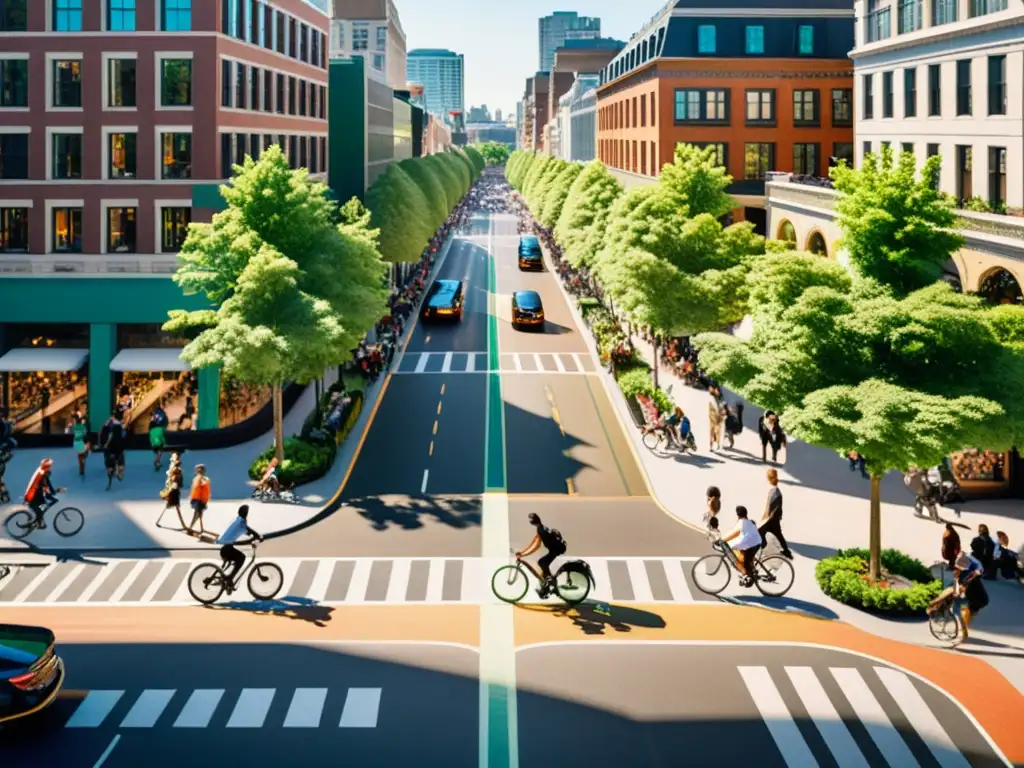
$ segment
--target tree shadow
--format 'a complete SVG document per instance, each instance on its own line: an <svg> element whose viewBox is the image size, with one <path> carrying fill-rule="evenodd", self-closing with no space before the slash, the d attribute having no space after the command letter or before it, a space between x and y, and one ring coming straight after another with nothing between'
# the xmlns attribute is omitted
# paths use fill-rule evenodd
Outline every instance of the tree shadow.
<svg viewBox="0 0 1024 768"><path fill-rule="evenodd" d="M824 605L810 601L788 597L769 597L758 594L725 597L721 599L736 605L765 608L779 612L806 615L821 619L836 620L840 618L833 610Z"/></svg>
<svg viewBox="0 0 1024 768"><path fill-rule="evenodd" d="M511 402L506 399L504 403L505 424L506 482L509 493L528 494L569 494L568 480L575 481L584 470L593 469L593 465L577 458L579 450L594 447L591 443L580 437L567 425L556 421L552 415L540 414Z"/></svg>
<svg viewBox="0 0 1024 768"><path fill-rule="evenodd" d="M423 517L427 517L452 528L464 529L480 525L482 519L480 501L468 497L420 495L405 497L400 501L389 502L376 496L347 500L345 506L352 508L363 518L369 522L373 530L386 531L395 528L406 530L416 530L424 527Z"/></svg>
<svg viewBox="0 0 1024 768"><path fill-rule="evenodd" d="M333 607L323 605L309 598L294 596L287 596L270 600L230 601L202 607L208 610L242 611L255 615L275 616L310 623L323 629L332 619Z"/></svg>

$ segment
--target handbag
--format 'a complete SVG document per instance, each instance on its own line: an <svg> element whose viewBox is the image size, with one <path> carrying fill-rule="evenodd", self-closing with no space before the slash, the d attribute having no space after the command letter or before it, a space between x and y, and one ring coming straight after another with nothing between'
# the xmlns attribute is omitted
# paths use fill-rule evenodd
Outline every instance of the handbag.
<svg viewBox="0 0 1024 768"><path fill-rule="evenodd" d="M165 486L159 493L160 499L165 499L169 496L170 492L170 488Z"/></svg>

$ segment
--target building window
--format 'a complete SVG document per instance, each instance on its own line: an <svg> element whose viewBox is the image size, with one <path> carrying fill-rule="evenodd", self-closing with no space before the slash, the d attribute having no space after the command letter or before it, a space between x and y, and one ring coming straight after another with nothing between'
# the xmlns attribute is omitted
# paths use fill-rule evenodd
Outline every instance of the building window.
<svg viewBox="0 0 1024 768"><path fill-rule="evenodd" d="M326 119L326 106L327 90L325 86L320 85L319 87L320 96L318 100L319 104L319 119Z"/></svg>
<svg viewBox="0 0 1024 768"><path fill-rule="evenodd" d="M288 157L290 165L293 169L298 169L298 152L297 145L298 143L297 136L293 135L288 137Z"/></svg>
<svg viewBox="0 0 1024 768"><path fill-rule="evenodd" d="M308 158L307 137L299 137L299 167L308 169Z"/></svg>
<svg viewBox="0 0 1024 768"><path fill-rule="evenodd" d="M926 146L926 159L940 154L940 146L936 143L928 143Z"/></svg>
<svg viewBox="0 0 1024 768"><path fill-rule="evenodd" d="M748 180L763 180L767 172L775 170L774 165L774 143L745 143L744 178Z"/></svg>
<svg viewBox="0 0 1024 768"><path fill-rule="evenodd" d="M107 9L107 16L108 30L118 32L135 31L136 27L136 0L107 0L108 4Z"/></svg>
<svg viewBox="0 0 1024 768"><path fill-rule="evenodd" d="M797 174L813 176L818 176L819 172L819 165L820 145L815 143L795 143L793 153L793 172Z"/></svg>
<svg viewBox="0 0 1024 768"><path fill-rule="evenodd" d="M321 46L322 33L317 30L311 30L310 51L310 63L318 67L322 67L322 44Z"/></svg>
<svg viewBox="0 0 1024 768"><path fill-rule="evenodd" d="M971 61L970 59L956 61L957 115L959 116L972 115L972 110Z"/></svg>
<svg viewBox="0 0 1024 768"><path fill-rule="evenodd" d="M711 24L698 25L698 53L703 54L715 54L717 49L716 32L716 26Z"/></svg>
<svg viewBox="0 0 1024 768"><path fill-rule="evenodd" d="M221 69L221 106L226 107L232 107L233 82L232 62L227 60L222 60Z"/></svg>
<svg viewBox="0 0 1024 768"><path fill-rule="evenodd" d="M232 37L237 37L238 0L222 0L221 17L221 29L222 33Z"/></svg>
<svg viewBox="0 0 1024 768"><path fill-rule="evenodd" d="M866 18L867 32L866 37L868 42L873 42L889 38L891 34L891 9L888 4L883 7L879 7L882 0L868 0L867 8L868 12Z"/></svg>
<svg viewBox="0 0 1024 768"><path fill-rule="evenodd" d="M28 208L0 208L0 252L8 253L13 252L28 252Z"/></svg>
<svg viewBox="0 0 1024 768"><path fill-rule="evenodd" d="M289 28L288 43L289 47L288 54L291 58L296 59L298 58L297 21L293 18L289 18Z"/></svg>
<svg viewBox="0 0 1024 768"><path fill-rule="evenodd" d="M191 133L162 133L161 138L161 179L191 179L191 155L192 137Z"/></svg>
<svg viewBox="0 0 1024 768"><path fill-rule="evenodd" d="M316 84L310 84L309 89L309 99L310 103L309 110L309 115L312 117L316 117L318 113L318 105L317 100L319 89Z"/></svg>
<svg viewBox="0 0 1024 768"><path fill-rule="evenodd" d="M723 123L728 122L727 106L728 96L728 89L709 89L705 90L693 89L686 90L678 88L675 92L675 121L680 122L704 122Z"/></svg>
<svg viewBox="0 0 1024 768"><path fill-rule="evenodd" d="M805 56L810 56L814 54L814 27L810 25L798 25L797 42L798 55Z"/></svg>
<svg viewBox="0 0 1024 768"><path fill-rule="evenodd" d="M136 95L136 81L137 63L136 59L111 59L109 63L108 80L108 106L119 108L133 108L137 106Z"/></svg>
<svg viewBox="0 0 1024 768"><path fill-rule="evenodd" d="M309 38L309 29L305 24L301 24L299 28L299 56L300 60L306 63L309 63L309 46L308 42Z"/></svg>
<svg viewBox="0 0 1024 768"><path fill-rule="evenodd" d="M266 69L263 74L263 97L262 106L264 112L271 112L273 108L273 81L274 73Z"/></svg>
<svg viewBox="0 0 1024 768"><path fill-rule="evenodd" d="M862 144L862 152L864 156L871 154L872 150L872 145L871 141L864 141Z"/></svg>
<svg viewBox="0 0 1024 768"><path fill-rule="evenodd" d="M235 164L240 166L244 165L245 160L247 153L247 134L234 134Z"/></svg>
<svg viewBox="0 0 1024 768"><path fill-rule="evenodd" d="M57 207L52 210L53 238L51 251L61 253L82 253L82 207Z"/></svg>
<svg viewBox="0 0 1024 768"><path fill-rule="evenodd" d="M28 106L27 96L28 76L28 59L9 59L0 61L0 107L15 108L23 108Z"/></svg>
<svg viewBox="0 0 1024 768"><path fill-rule="evenodd" d="M277 114L284 114L285 110L285 78L284 74L278 73L276 75L276 91L275 110Z"/></svg>
<svg viewBox="0 0 1024 768"><path fill-rule="evenodd" d="M916 79L916 75L917 71L916 67L904 68L904 117L909 118L916 117L917 98Z"/></svg>
<svg viewBox="0 0 1024 768"><path fill-rule="evenodd" d="M28 166L29 134L0 134L0 179L28 179Z"/></svg>
<svg viewBox="0 0 1024 768"><path fill-rule="evenodd" d="M235 67L235 106L240 109L246 109L246 104L247 92L246 81L247 65L238 62Z"/></svg>
<svg viewBox="0 0 1024 768"><path fill-rule="evenodd" d="M295 77L289 75L288 82L288 115L296 115L296 110L297 82Z"/></svg>
<svg viewBox="0 0 1024 768"><path fill-rule="evenodd" d="M250 134L248 143L249 145L249 151L250 155L254 161L258 161L260 157L261 153L260 135L256 134Z"/></svg>
<svg viewBox="0 0 1024 768"><path fill-rule="evenodd" d="M161 13L161 23L163 31L179 32L192 30L192 0L162 0Z"/></svg>
<svg viewBox="0 0 1024 768"><path fill-rule="evenodd" d="M1007 0L969 0L969 17L973 18L1006 10L1008 6Z"/></svg>
<svg viewBox="0 0 1024 768"><path fill-rule="evenodd" d="M249 73L248 80L250 95L250 99L249 104L251 109L255 111L259 111L260 83L261 70L258 67L252 66Z"/></svg>
<svg viewBox="0 0 1024 768"><path fill-rule="evenodd" d="M0 32L23 32L27 31L27 0L9 0L0 5Z"/></svg>
<svg viewBox="0 0 1024 768"><path fill-rule="evenodd" d="M1007 106L1006 71L1006 56L1002 55L988 56L988 115L1005 115Z"/></svg>
<svg viewBox="0 0 1024 768"><path fill-rule="evenodd" d="M727 167L727 144L723 143L709 142L694 142L693 145L701 149L706 149L710 147L715 148L714 157L716 164L722 167ZM657 173L656 163L652 161L652 172Z"/></svg>
<svg viewBox="0 0 1024 768"><path fill-rule="evenodd" d="M956 193L957 198L961 201L967 201L973 197L973 187L972 146L956 145L956 170L957 174Z"/></svg>
<svg viewBox="0 0 1024 768"><path fill-rule="evenodd" d="M906 153L915 154L914 145L912 142L902 142L901 145L901 154Z"/></svg>
<svg viewBox="0 0 1024 768"><path fill-rule="evenodd" d="M298 82L298 112L300 116L306 116L307 112L307 82L300 80Z"/></svg>
<svg viewBox="0 0 1024 768"><path fill-rule="evenodd" d="M161 209L161 252L166 253L174 253L179 252L187 237L191 218L191 207L172 207Z"/></svg>
<svg viewBox="0 0 1024 768"><path fill-rule="evenodd" d="M957 21L957 12L958 0L933 0L932 5L932 25L936 26Z"/></svg>
<svg viewBox="0 0 1024 768"><path fill-rule="evenodd" d="M108 253L137 253L137 209L133 207L110 207L108 211L108 225L106 249Z"/></svg>
<svg viewBox="0 0 1024 768"><path fill-rule="evenodd" d="M832 155L830 159L830 167L844 162L848 167L852 167L854 162L854 146L852 142L835 142L832 148Z"/></svg>
<svg viewBox="0 0 1024 768"><path fill-rule="evenodd" d="M387 46L387 28L382 26L376 28L376 50L379 52L386 52Z"/></svg>
<svg viewBox="0 0 1024 768"><path fill-rule="evenodd" d="M746 124L773 124L775 120L774 103L775 90L770 89L746 90Z"/></svg>
<svg viewBox="0 0 1024 768"><path fill-rule="evenodd" d="M764 54L764 27L759 25L747 25L745 28L745 50L747 54Z"/></svg>
<svg viewBox="0 0 1024 768"><path fill-rule="evenodd" d="M352 51L364 51L368 50L369 31L364 24L354 23L352 33Z"/></svg>
<svg viewBox="0 0 1024 768"><path fill-rule="evenodd" d="M233 134L226 133L222 133L220 137L221 139L221 177L224 179L230 179L233 175L233 162L234 158L233 141Z"/></svg>
<svg viewBox="0 0 1024 768"><path fill-rule="evenodd" d="M315 173L320 171L318 159L318 145L319 143L317 138L313 137L310 141L309 152L310 156L309 167L310 172Z"/></svg>
<svg viewBox="0 0 1024 768"><path fill-rule="evenodd" d="M379 72L384 72L385 68L385 57L383 54L375 53L372 56L372 65L375 70Z"/></svg>
<svg viewBox="0 0 1024 768"><path fill-rule="evenodd" d="M52 179L80 179L82 175L82 133L54 133L52 137L53 162L52 169Z"/></svg>
<svg viewBox="0 0 1024 768"><path fill-rule="evenodd" d="M867 120L873 119L874 94L873 91L873 74L864 74L862 78L863 94L862 119Z"/></svg>
<svg viewBox="0 0 1024 768"><path fill-rule="evenodd" d="M989 147L988 167L989 171L989 204L994 211L999 211L1004 208L1006 200L1006 147Z"/></svg>
<svg viewBox="0 0 1024 768"><path fill-rule="evenodd" d="M136 133L111 133L109 137L109 163L108 176L112 179L136 178L137 138Z"/></svg>
<svg viewBox="0 0 1024 768"><path fill-rule="evenodd" d="M882 118L892 118L894 113L893 73L888 71L883 73L882 81L883 85L882 114Z"/></svg>
<svg viewBox="0 0 1024 768"><path fill-rule="evenodd" d="M161 64L161 106L168 107L192 106L192 59L162 59Z"/></svg>
<svg viewBox="0 0 1024 768"><path fill-rule="evenodd" d="M929 116L941 116L941 65L937 64L931 64L928 69L929 93L929 108L928 112Z"/></svg>
<svg viewBox="0 0 1024 768"><path fill-rule="evenodd" d="M818 126L820 122L819 113L819 92L816 88L811 90L797 90L793 91L794 125L801 126Z"/></svg>
<svg viewBox="0 0 1024 768"><path fill-rule="evenodd" d="M268 10L260 0L257 0L256 4L257 28L257 37L256 42L262 48L267 48L267 20Z"/></svg>
<svg viewBox="0 0 1024 768"><path fill-rule="evenodd" d="M898 31L900 34L907 33L919 30L922 25L922 0L899 0L898 7Z"/></svg>
<svg viewBox="0 0 1024 768"><path fill-rule="evenodd" d="M281 53L285 53L286 43L285 45L286 24L284 15L281 11L276 11L274 17L274 29L275 51Z"/></svg>
<svg viewBox="0 0 1024 768"><path fill-rule="evenodd" d="M58 60L53 62L53 102L52 106L62 108L82 108L82 85L81 70L82 62L78 60Z"/></svg>
<svg viewBox="0 0 1024 768"><path fill-rule="evenodd" d="M833 127L843 127L852 125L853 119L853 94L852 89L832 89L831 95L832 113L832 123Z"/></svg>
<svg viewBox="0 0 1024 768"><path fill-rule="evenodd" d="M53 0L53 17L53 31L66 32L82 32L82 0Z"/></svg>

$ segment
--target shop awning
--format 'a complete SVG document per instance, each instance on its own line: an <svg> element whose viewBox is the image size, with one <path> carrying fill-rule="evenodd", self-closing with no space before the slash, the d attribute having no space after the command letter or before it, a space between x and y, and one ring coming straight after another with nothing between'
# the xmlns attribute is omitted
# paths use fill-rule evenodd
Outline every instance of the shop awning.
<svg viewBox="0 0 1024 768"><path fill-rule="evenodd" d="M14 348L0 358L0 372L74 372L79 370L85 365L89 354L87 349L76 349L45 347Z"/></svg>
<svg viewBox="0 0 1024 768"><path fill-rule="evenodd" d="M110 370L117 372L151 372L184 371L190 370L190 366L180 358L181 348L135 348L121 350L110 363Z"/></svg>

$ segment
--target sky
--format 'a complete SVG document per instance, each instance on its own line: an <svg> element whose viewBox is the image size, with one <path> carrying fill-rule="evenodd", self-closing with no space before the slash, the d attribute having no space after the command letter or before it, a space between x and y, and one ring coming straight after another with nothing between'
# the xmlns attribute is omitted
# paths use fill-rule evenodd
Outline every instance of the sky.
<svg viewBox="0 0 1024 768"><path fill-rule="evenodd" d="M558 9L601 18L601 36L626 40L664 6L664 0L640 0L633 2L618 0L579 0L574 4L555 5L549 0L514 0L508 3L497 0L394 0L406 36L408 48L446 48L465 55L465 108L487 104L493 115L495 108L500 108L504 115L515 115L515 104L522 98L526 79L537 71L539 64L538 37L538 19Z"/></svg>

